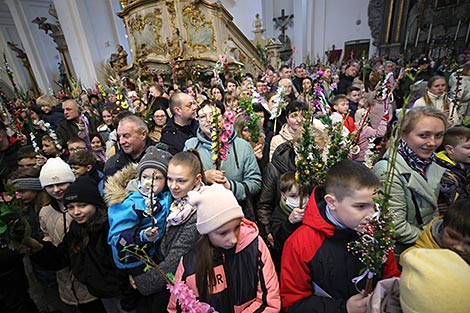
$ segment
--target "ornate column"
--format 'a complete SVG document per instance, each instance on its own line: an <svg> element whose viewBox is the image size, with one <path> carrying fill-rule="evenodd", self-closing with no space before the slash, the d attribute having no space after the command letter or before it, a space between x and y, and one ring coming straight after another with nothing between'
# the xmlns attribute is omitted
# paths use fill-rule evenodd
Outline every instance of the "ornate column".
<svg viewBox="0 0 470 313"><path fill-rule="evenodd" d="M37 82L32 71L31 65L29 60L27 54L13 42L7 42L7 43L11 50L17 53L17 58L18 58L22 61L23 65L27 71L31 82L32 82L33 88L34 91L36 96L40 95L39 87Z"/></svg>
<svg viewBox="0 0 470 313"><path fill-rule="evenodd" d="M53 0L57 15L59 21L69 50L71 62L76 75L84 87L90 87L94 86L97 80L103 80L105 74L102 72L102 68L118 45L128 46L127 43L122 42L120 36L120 29L115 25L123 22L116 16L116 9L111 1L79 0Z"/></svg>
<svg viewBox="0 0 470 313"><path fill-rule="evenodd" d="M53 84L50 76L49 76L43 63L43 59L39 52L40 51L34 39L34 36L31 30L31 24L30 20L26 15L20 1L18 0L6 0L5 2L8 6L23 46L26 53L30 59L31 69L38 83L39 88L45 93Z"/></svg>
<svg viewBox="0 0 470 313"><path fill-rule="evenodd" d="M306 27L307 23L307 0L299 0L293 2L293 12L295 19L294 18L293 31L294 34L293 39L293 43L295 43L295 53L293 57L295 65L299 65L304 62L307 54L307 45L308 28Z"/></svg>
<svg viewBox="0 0 470 313"><path fill-rule="evenodd" d="M95 65L90 48L89 41L87 40L87 36L92 36L92 33L88 33L84 26L88 19L82 12L79 1L73 0L67 0L63 1L53 0L55 6L58 18L61 24L64 36L70 51L71 62L78 78L84 86L93 86L97 79L97 74L95 69Z"/></svg>

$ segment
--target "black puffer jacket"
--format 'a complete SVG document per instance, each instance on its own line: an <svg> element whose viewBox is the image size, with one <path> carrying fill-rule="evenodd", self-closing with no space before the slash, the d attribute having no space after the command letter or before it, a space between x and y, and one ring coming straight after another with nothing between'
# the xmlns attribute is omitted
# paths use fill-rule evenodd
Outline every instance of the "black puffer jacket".
<svg viewBox="0 0 470 313"><path fill-rule="evenodd" d="M295 153L292 142L288 141L278 146L274 152L272 157L272 161L266 165L263 177L261 191L257 209L257 217L259 222L259 226L265 228L260 230L261 235L265 235L271 233L269 224L272 213L274 209L280 201L280 192L279 181L281 175L287 172L296 170L295 163Z"/></svg>
<svg viewBox="0 0 470 313"><path fill-rule="evenodd" d="M107 238L109 230L109 225L107 215L98 218L93 225L83 226L74 221L70 225L70 229L66 234L63 241L56 247L49 242L42 242L44 247L41 251L33 255L33 259L40 265L49 270L58 270L70 265L71 271L78 280L86 286L91 294L99 298L104 298L121 297L121 305L124 310L135 309L136 292L132 290L128 280L127 274L118 270L114 263L111 248L107 242ZM80 251L74 251L73 245L73 236L84 235L79 231L85 227L89 240L85 247Z"/></svg>

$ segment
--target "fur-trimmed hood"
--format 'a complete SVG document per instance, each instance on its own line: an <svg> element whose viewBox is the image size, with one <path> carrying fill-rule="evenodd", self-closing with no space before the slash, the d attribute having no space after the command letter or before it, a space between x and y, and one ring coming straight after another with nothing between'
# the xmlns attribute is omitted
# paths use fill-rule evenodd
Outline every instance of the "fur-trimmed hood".
<svg viewBox="0 0 470 313"><path fill-rule="evenodd" d="M122 203L128 196L130 192L137 187L127 185L133 185L132 183L138 176L137 168L137 164L131 163L118 172L112 176L108 177L104 187L104 199L109 206Z"/></svg>

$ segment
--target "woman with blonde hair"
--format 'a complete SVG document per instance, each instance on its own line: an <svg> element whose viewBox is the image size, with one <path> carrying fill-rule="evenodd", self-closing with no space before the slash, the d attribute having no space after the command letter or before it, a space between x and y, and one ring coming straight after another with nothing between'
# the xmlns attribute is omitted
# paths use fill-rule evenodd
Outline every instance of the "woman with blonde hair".
<svg viewBox="0 0 470 313"><path fill-rule="evenodd" d="M428 81L424 95L415 102L413 107L430 106L435 108L439 110L445 114L448 118L449 123L452 125L455 120L456 122L457 112L454 110L452 102L448 99L447 92L447 84L445 78L441 76L433 76Z"/></svg>
<svg viewBox="0 0 470 313"><path fill-rule="evenodd" d="M390 208L394 214L395 236L396 244L395 253L398 255L407 248L414 244L426 225L439 214L437 204L441 178L445 170L434 162L434 154L436 150L442 143L447 124L447 117L439 110L430 106L412 108L406 114L402 121L400 139L394 172L394 179L392 183L390 195ZM388 162L385 158L376 163L373 169L375 173L383 183L386 176Z"/></svg>
<svg viewBox="0 0 470 313"><path fill-rule="evenodd" d="M48 95L42 95L36 99L36 103L40 108L43 113L41 118L46 122L50 123L52 130L56 130L61 121L65 119L61 105L61 102L56 98L52 96Z"/></svg>

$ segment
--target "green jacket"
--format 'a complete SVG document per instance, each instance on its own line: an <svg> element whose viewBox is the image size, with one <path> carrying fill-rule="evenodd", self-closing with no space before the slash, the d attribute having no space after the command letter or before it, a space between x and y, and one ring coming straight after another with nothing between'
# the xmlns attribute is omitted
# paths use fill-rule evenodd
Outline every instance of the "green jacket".
<svg viewBox="0 0 470 313"><path fill-rule="evenodd" d="M445 169L435 163L431 164L426 171L427 181L417 172L411 169L402 156L397 153L396 164L391 190L390 208L394 211L395 237L397 244L407 245L411 245L415 243L423 229L438 213L437 203L439 191L439 184ZM383 184L385 178L385 173L387 169L387 160L381 160L372 168ZM424 225L419 225L416 216L416 209L413 200L413 194L419 209L419 211Z"/></svg>
<svg viewBox="0 0 470 313"><path fill-rule="evenodd" d="M245 189L242 183L243 181L247 186L251 195L255 195L261 190L261 173L251 145L246 141L238 137L235 130L229 140L229 147L227 153L227 160L222 161L220 170L225 171L225 176L230 182L230 188L237 200L241 201L246 199ZM184 151L194 147L199 153L203 164L204 170L214 169L212 158L211 141L205 138L200 128L197 129L197 137L190 138L186 141Z"/></svg>

